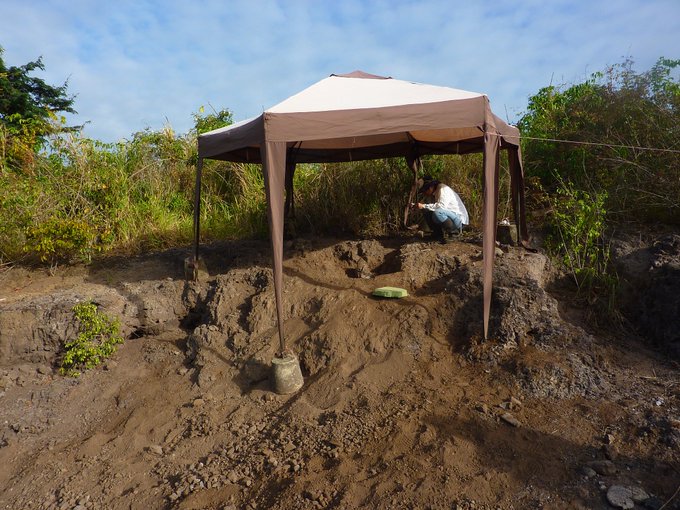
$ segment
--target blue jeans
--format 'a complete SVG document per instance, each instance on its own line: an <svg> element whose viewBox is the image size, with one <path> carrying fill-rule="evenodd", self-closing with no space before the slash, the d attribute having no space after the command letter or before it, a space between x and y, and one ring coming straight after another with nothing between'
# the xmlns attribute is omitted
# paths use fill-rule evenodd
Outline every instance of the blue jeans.
<svg viewBox="0 0 680 510"><path fill-rule="evenodd" d="M440 225L448 219L451 219L453 223L455 228L458 230L462 229L462 220L460 216L455 212L443 209L437 209L434 211L432 211L432 218L435 224Z"/></svg>

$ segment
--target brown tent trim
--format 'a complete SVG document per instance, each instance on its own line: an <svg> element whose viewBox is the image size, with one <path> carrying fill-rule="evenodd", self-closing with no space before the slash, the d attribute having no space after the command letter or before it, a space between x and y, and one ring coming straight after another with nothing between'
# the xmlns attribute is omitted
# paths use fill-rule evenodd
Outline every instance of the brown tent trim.
<svg viewBox="0 0 680 510"><path fill-rule="evenodd" d="M306 149L303 142L297 142L289 144L296 147L294 153L295 163L331 163L357 161L406 156L411 148L412 142L405 141L391 144L358 148L316 149ZM480 152L480 147L483 143L483 137L453 142L418 142L420 156L429 155L457 154L462 155ZM210 157L211 159L243 163L262 164L259 147L249 147L239 150L233 151L228 154Z"/></svg>
<svg viewBox="0 0 680 510"><path fill-rule="evenodd" d="M484 339L488 338L488 327L490 312L492 285L492 273L495 256L496 227L497 223L498 188L499 169L498 160L499 155L498 151L500 144L499 137L487 134L485 140L483 151L484 181L483 230L483 314Z"/></svg>

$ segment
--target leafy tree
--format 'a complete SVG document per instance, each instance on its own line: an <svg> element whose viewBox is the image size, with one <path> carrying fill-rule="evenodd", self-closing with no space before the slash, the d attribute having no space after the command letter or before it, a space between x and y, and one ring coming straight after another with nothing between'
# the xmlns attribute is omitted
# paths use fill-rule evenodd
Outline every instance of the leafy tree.
<svg viewBox="0 0 680 510"><path fill-rule="evenodd" d="M65 123L64 118L57 122L56 113L76 113L73 107L74 97L67 94L67 82L60 86L49 85L43 80L30 74L37 70L45 70L41 57L24 65L7 67L3 58L4 50L0 46L0 140L3 151L0 155L2 160L17 164L31 160L33 153L42 147L48 134L55 132L55 127Z"/></svg>
<svg viewBox="0 0 680 510"><path fill-rule="evenodd" d="M232 112L226 109L224 109L217 111L213 109L213 113L209 114L204 114L205 108L201 106L198 113L193 114L196 134L199 135L209 131L230 125L233 123L233 119Z"/></svg>
<svg viewBox="0 0 680 510"><path fill-rule="evenodd" d="M608 197L606 209L619 219L635 219L680 223L680 159L675 151L680 150L680 82L676 76L680 61L660 58L650 70L636 74L631 59L594 74L582 83L563 88L547 86L530 98L527 112L520 121L519 126L525 139L523 149L527 174L540 178L549 191L557 189L563 180L597 193L606 190ZM568 140L575 143L565 143L554 140Z"/></svg>

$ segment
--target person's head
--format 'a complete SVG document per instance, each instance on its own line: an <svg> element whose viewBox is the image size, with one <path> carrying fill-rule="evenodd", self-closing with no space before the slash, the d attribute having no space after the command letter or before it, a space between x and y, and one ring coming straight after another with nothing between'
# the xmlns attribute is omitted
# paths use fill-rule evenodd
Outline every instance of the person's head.
<svg viewBox="0 0 680 510"><path fill-rule="evenodd" d="M426 177L425 177L421 186L417 193L419 193L427 196L431 196L434 192L439 182L438 180Z"/></svg>

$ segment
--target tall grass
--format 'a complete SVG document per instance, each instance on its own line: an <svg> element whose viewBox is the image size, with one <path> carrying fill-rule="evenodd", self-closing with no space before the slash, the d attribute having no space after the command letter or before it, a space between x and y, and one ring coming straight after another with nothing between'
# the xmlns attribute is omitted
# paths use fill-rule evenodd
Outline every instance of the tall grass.
<svg viewBox="0 0 680 510"><path fill-rule="evenodd" d="M379 236L393 232L398 228L409 187L409 172L405 166L392 159L384 160L362 161L344 164L334 164L298 165L295 176L296 223L299 231L328 234L351 234L361 236Z"/></svg>
<svg viewBox="0 0 680 510"><path fill-rule="evenodd" d="M49 150L18 169L4 165L0 171L0 263L17 262L55 264L73 261L85 261L105 253L129 254L191 244L193 234L193 203L197 154L195 132L178 136L169 126L159 131L142 131L119 143L107 144L75 134L53 137ZM301 234L347 235L364 237L393 235L402 229L403 214L413 177L402 157L340 164L300 164L295 175L296 230ZM265 238L268 234L263 176L260 166L205 160L201 194L201 238L203 242L232 238ZM423 172L448 183L463 197L474 225L481 221L482 199L482 161L479 155L465 156L431 156L423 158ZM505 216L507 207L502 206L500 214Z"/></svg>
<svg viewBox="0 0 680 510"><path fill-rule="evenodd" d="M404 158L386 159L337 164L298 165L295 176L296 225L298 232L308 232L316 234L346 234L368 237L394 235L403 230L403 215L413 181L412 171L406 166ZM481 155L443 156L424 156L422 175L429 175L450 185L462 198L470 214L471 225L480 227L483 202L482 182L483 172ZM502 196L498 215L511 217L510 210L509 176L506 165L502 165L500 184ZM421 216L415 211L410 214L411 221L417 221Z"/></svg>

